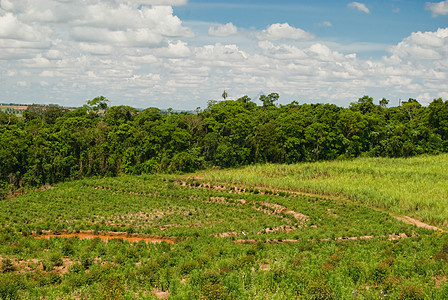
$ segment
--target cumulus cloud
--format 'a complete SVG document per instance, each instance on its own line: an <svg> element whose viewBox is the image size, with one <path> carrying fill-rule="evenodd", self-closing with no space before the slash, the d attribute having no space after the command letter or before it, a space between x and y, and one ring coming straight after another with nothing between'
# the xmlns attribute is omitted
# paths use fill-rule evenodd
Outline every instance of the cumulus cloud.
<svg viewBox="0 0 448 300"><path fill-rule="evenodd" d="M312 34L305 31L299 28L294 28L296 27L291 26L287 23L277 23L271 25L257 34L257 38L260 40L274 40L272 41L284 39L303 40L310 40L314 38Z"/></svg>
<svg viewBox="0 0 448 300"><path fill-rule="evenodd" d="M262 50L264 55L275 58L280 59L304 59L308 57L303 50L297 47L289 45L282 45L276 46L269 41L260 41L257 46Z"/></svg>
<svg viewBox="0 0 448 300"><path fill-rule="evenodd" d="M225 65L230 66L235 62L246 60L248 56L248 54L241 50L240 50L238 46L233 44L227 45L222 45L221 43L217 43L214 45L207 45L200 47L195 50L195 58L206 61L212 61L212 64L221 65L221 66Z"/></svg>
<svg viewBox="0 0 448 300"><path fill-rule="evenodd" d="M35 94L42 94L45 100L71 106L83 104L84 99L103 94L113 101L141 107L151 106L188 108L202 106L211 97L219 98L224 87L237 98L245 94L255 99L260 90L280 92L282 101L323 101L346 105L348 100L367 94L374 97L401 98L421 96L427 98L436 97L448 89L448 27L432 32L414 32L393 46L375 43L342 44L317 39L310 33L285 23L273 24L258 32L248 28L246 34L238 34L238 29L232 23L216 25L184 23L175 15L171 5L181 5L187 1L165 1L91 0L78 2L65 0L0 0L0 68L7 90L1 93L11 99L37 101ZM383 58L363 60L354 53L367 50L382 51L387 49L391 52ZM368 12L367 8L353 4L353 8ZM188 26L194 27L198 39L190 39L194 33ZM330 21L315 25L331 27ZM217 37L226 37L217 43Z"/></svg>
<svg viewBox="0 0 448 300"><path fill-rule="evenodd" d="M170 41L167 47L156 49L154 52L154 54L160 57L180 58L189 56L191 53L191 51L188 46L186 42L183 42L179 40L175 43L174 43Z"/></svg>
<svg viewBox="0 0 448 300"><path fill-rule="evenodd" d="M358 2L352 2L348 4L348 7L352 9L355 9L368 14L370 13L370 11L365 4Z"/></svg>
<svg viewBox="0 0 448 300"><path fill-rule="evenodd" d="M441 15L447 15L448 13L448 0L440 2L432 3L434 2L427 2L425 8L426 10L430 10L432 12L432 16L435 17L437 17Z"/></svg>
<svg viewBox="0 0 448 300"><path fill-rule="evenodd" d="M448 28L440 29L435 32L415 32L395 46L390 49L394 57L397 57L401 60L412 60L416 61L423 60L439 60L440 63L447 62L448 60L446 53L448 53Z"/></svg>
<svg viewBox="0 0 448 300"><path fill-rule="evenodd" d="M113 51L113 47L109 45L105 44L93 43L79 43L79 47L81 51L92 54L93 55L109 55L114 52Z"/></svg>
<svg viewBox="0 0 448 300"><path fill-rule="evenodd" d="M233 35L237 33L237 27L235 26L231 23L228 23L224 25L221 24L216 26L213 26L209 27L208 32L208 34L212 36L225 37Z"/></svg>
<svg viewBox="0 0 448 300"><path fill-rule="evenodd" d="M107 1L92 0L88 2L76 3L70 1L32 0L34 1L17 0L13 2L8 0L2 0L1 5L7 12L0 19L0 38L12 38L22 40L28 40L32 38L42 40L43 35L50 36L51 32L50 28L60 30L66 28L74 28L71 32L71 37L82 42L106 42L123 45L129 42L129 46L159 44L167 37L192 37L193 33L190 29L183 26L181 20L173 14L173 8L169 6L140 6L128 1L115 0ZM44 24L47 30L42 30L41 26L36 28L34 24ZM173 1L158 1L167 4ZM185 3L181 1L174 2L179 3ZM56 28L54 24L59 24Z"/></svg>
<svg viewBox="0 0 448 300"><path fill-rule="evenodd" d="M45 38L45 34L49 34L49 29L45 28L41 26L34 27L30 25L24 23L19 20L16 16L11 13L7 13L0 17L0 39L10 39L22 41L32 42L36 42L40 41Z"/></svg>

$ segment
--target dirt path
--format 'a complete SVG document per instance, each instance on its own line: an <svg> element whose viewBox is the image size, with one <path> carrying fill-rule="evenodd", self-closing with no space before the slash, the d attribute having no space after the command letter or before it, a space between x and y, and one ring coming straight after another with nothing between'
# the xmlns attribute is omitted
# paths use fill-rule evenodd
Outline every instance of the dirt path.
<svg viewBox="0 0 448 300"><path fill-rule="evenodd" d="M423 222L419 220L412 218L408 216L393 216L397 219L405 223L409 224L414 225L420 228L423 228L431 230L444 232L448 232L448 231L442 229L435 226L430 225Z"/></svg>

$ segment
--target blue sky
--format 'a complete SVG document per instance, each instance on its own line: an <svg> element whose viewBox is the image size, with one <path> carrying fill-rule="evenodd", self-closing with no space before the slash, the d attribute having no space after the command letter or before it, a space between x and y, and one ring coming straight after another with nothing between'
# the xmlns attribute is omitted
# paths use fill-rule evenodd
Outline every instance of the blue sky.
<svg viewBox="0 0 448 300"><path fill-rule="evenodd" d="M361 2L369 9L369 14L347 6L351 1L318 0L308 1L287 0L279 1L263 1L255 0L237 1L233 0L221 1L189 0L188 5L175 7L174 13L185 22L199 21L224 24L230 22L239 28L247 30L256 29L261 30L274 23L287 23L292 26L311 32L323 40L345 43L376 43L388 45L395 44L413 32L422 31L432 31L448 26L448 16L433 18L430 10L426 10L426 1L402 1L398 0L378 1L365 1Z"/></svg>
<svg viewBox="0 0 448 300"><path fill-rule="evenodd" d="M322 0L308 1L286 0L280 1L242 0L214 1L192 0L87 0L83 1L57 0L0 0L0 102L33 103L54 103L66 106L81 106L89 99L102 95L111 100L112 105L129 105L143 108L153 106L161 108L190 109L206 106L207 100L219 99L224 89L233 100L246 94L255 99L261 93L279 92L281 105L296 101L302 103L331 103L346 106L366 94L378 100L385 96L395 106L399 99L415 98L425 105L438 96L448 101L448 1L338 1Z"/></svg>

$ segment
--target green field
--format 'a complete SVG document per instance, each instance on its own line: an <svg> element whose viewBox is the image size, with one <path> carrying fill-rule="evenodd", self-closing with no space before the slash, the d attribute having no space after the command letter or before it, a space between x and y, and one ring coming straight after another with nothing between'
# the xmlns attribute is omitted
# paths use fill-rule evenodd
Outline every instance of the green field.
<svg viewBox="0 0 448 300"><path fill-rule="evenodd" d="M407 215L446 229L447 176L443 171L448 161L448 155L399 159L363 159L292 165L257 165L239 169L202 171L194 174L123 176L111 178L91 178L49 186L28 194L0 201L0 298L97 299L295 299L442 299L448 297L448 235L442 231L429 230L404 223L395 217ZM161 243L130 242L125 239L109 239L106 243L98 237L116 234L132 238L154 237L167 240ZM94 239L61 238L64 233L98 235ZM62 235L57 238L41 238L47 234Z"/></svg>
<svg viewBox="0 0 448 300"><path fill-rule="evenodd" d="M399 214L411 216L441 227L448 229L448 153L436 156L420 156L409 158L361 158L350 160L328 161L288 165L277 165L273 164L257 165L236 169L205 171L195 175L208 181L241 186L254 186L262 188L270 188L291 191L299 191L333 196L346 199Z"/></svg>

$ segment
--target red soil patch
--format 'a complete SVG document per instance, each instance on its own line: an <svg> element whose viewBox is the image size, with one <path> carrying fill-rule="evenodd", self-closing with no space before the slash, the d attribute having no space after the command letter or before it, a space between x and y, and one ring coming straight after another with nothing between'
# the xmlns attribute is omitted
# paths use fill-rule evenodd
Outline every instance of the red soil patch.
<svg viewBox="0 0 448 300"><path fill-rule="evenodd" d="M164 242L174 244L173 240L169 238L159 238L149 237L133 236L129 236L125 234L116 234L112 233L108 234L104 234L82 233L69 233L53 234L49 233L34 237L37 239L45 238L47 239L60 237L58 238L64 238L77 237L80 239L93 239L98 238L105 242L111 239L120 239L128 241L131 243L143 241L147 243L159 243Z"/></svg>

